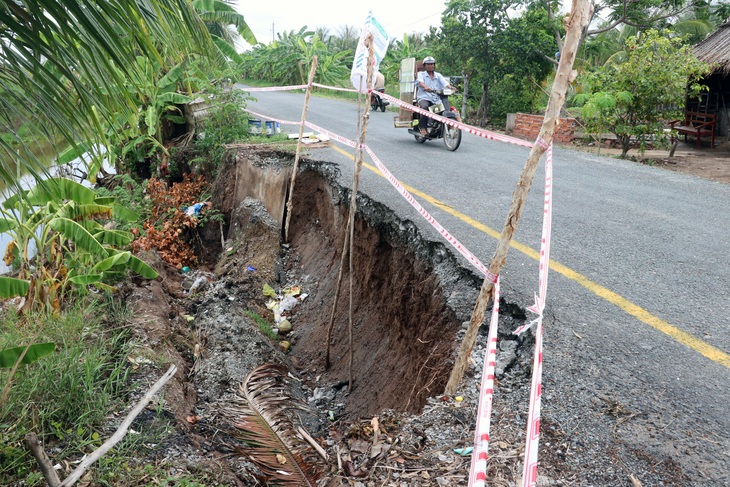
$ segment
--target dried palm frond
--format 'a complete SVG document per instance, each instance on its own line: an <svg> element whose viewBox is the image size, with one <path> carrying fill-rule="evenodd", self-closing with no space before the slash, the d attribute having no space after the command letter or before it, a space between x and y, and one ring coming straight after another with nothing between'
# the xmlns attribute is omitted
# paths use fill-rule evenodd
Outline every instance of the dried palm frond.
<svg viewBox="0 0 730 487"><path fill-rule="evenodd" d="M248 447L243 451L259 468L264 476L267 485L284 486L316 486L316 480L321 474L320 462L314 450L297 431L290 413L296 409L305 409L304 405L293 397L287 379L287 370L284 366L275 364L265 364L253 370L245 379L240 388L237 400L224 412L230 419L236 430L235 436L241 439Z"/></svg>

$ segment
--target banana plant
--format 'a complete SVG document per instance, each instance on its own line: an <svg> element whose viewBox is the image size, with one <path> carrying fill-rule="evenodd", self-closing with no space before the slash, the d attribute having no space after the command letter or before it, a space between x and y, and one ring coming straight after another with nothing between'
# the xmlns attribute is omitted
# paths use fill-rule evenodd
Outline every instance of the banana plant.
<svg viewBox="0 0 730 487"><path fill-rule="evenodd" d="M151 280L158 275L152 268L123 248L134 238L131 233L104 226L101 222L125 221L130 222L136 221L138 215L116 202L113 197L100 197L91 189L66 178L52 178L40 182L32 189L19 192L5 201L0 209L0 233L7 233L12 239L5 252L5 265L18 264L18 277L0 276L0 297L26 296L22 312L36 307L58 311L71 283L82 289L91 284L103 289L112 289L102 280L129 269Z"/></svg>

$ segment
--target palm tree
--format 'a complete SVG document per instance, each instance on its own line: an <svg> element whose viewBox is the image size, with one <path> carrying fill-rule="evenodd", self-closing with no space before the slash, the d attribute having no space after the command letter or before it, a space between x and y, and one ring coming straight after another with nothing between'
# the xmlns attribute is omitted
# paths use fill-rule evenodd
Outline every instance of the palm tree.
<svg viewBox="0 0 730 487"><path fill-rule="evenodd" d="M237 62L241 61L235 49L236 44L242 39L253 46L257 43L255 36L242 15L231 6L232 1L212 0L194 0L192 4L198 14L205 24L215 44L222 53Z"/></svg>
<svg viewBox="0 0 730 487"><path fill-rule="evenodd" d="M150 78L143 69L152 64L165 71L196 56L208 63L208 53L213 52L210 35L187 0L109 0L102 2L87 0L68 2L61 0L9 0L0 7L0 132L7 134L0 141L0 176L8 186L18 180L14 165L24 166L34 173L43 171L31 148L18 133L19 124L30 126L43 138L58 134L66 143L91 152L92 157L101 158L109 142L108 137L121 122L139 117L137 101L145 98L144 85L134 81ZM137 63L139 58L147 58L151 63Z"/></svg>

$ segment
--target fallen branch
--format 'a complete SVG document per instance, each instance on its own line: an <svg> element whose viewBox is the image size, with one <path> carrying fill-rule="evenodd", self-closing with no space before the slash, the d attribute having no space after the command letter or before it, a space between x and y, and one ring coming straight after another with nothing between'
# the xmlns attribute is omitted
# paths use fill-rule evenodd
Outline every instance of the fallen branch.
<svg viewBox="0 0 730 487"><path fill-rule="evenodd" d="M87 469L123 439L132 423L152 399L155 394L172 378L177 371L177 367L173 363L168 370L148 391L145 395L130 412L114 434L97 449L83 460L64 481L60 483L42 447L36 437L34 442L29 441L30 433L26 438L26 442L37 460L44 476L50 487L69 487L78 481Z"/></svg>
<svg viewBox="0 0 730 487"><path fill-rule="evenodd" d="M45 452L36 434L31 432L25 436L26 447L27 446L38 463L42 473L50 487L58 487L60 484L60 480L55 471L49 458Z"/></svg>

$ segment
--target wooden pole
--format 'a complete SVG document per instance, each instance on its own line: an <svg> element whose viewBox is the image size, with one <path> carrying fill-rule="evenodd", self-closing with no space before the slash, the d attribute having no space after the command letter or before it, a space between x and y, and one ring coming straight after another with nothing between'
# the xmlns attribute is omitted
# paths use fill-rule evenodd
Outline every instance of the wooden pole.
<svg viewBox="0 0 730 487"><path fill-rule="evenodd" d="M362 146L365 141L371 106L370 99L373 96L371 91L372 87L373 70L374 62L374 53L373 38L372 34L368 34L364 42L368 48L367 79L368 95L366 98L365 109L362 118L361 130L358 139L358 146L355 171L353 181L353 186L349 211L349 220L348 225L350 237L349 240L350 245L349 254L350 283L349 310L349 355L348 378L348 393L352 390L353 381L352 374L354 357L353 342L354 300L354 223L357 205L356 201L359 182L359 178L363 161L363 151Z"/></svg>
<svg viewBox="0 0 730 487"><path fill-rule="evenodd" d="M284 232L284 242L289 243L289 229L291 217L293 209L293 197L296 177L303 144L302 140L308 108L309 99L311 95L312 85L317 65L317 55L312 58L312 65L309 74L300 126L299 135L293 168L290 180L289 186L287 206L287 213Z"/></svg>
<svg viewBox="0 0 730 487"><path fill-rule="evenodd" d="M566 39L542 125L538 138L529 155L513 195L512 203L502 231L499 243L488 269L491 274L498 275L503 267L513 234L516 230L522 210L540 159L553 139L554 132L559 120L560 110L564 103L568 87L578 74L572 68L580 42L582 30L589 22L592 12L592 4L587 0L573 0L571 12L564 20L566 31ZM464 373L478 334L478 330L484 320L486 310L494 295L494 285L489 279L485 279L476 302L467 331L463 340L453 369L445 389L445 393L451 395L455 393Z"/></svg>
<svg viewBox="0 0 730 487"><path fill-rule="evenodd" d="M340 290L345 266L345 261L349 254L350 282L349 338L350 358L348 370L348 390L352 389L352 371L353 353L352 349L353 293L352 269L353 263L352 251L353 247L352 239L354 232L354 217L356 209L356 199L363 154L361 146L364 142L369 116L370 105L366 97L365 110L362 117L362 122L358 118L358 137L355 161L356 165L354 176L352 193L347 225L346 224L339 272L336 287L334 301L328 326L326 342L325 367L327 370L330 366L331 337L334 326L334 318L339 299ZM374 49L372 41L372 33L365 40L369 54L367 70L367 86L371 89L372 67L374 63Z"/></svg>

